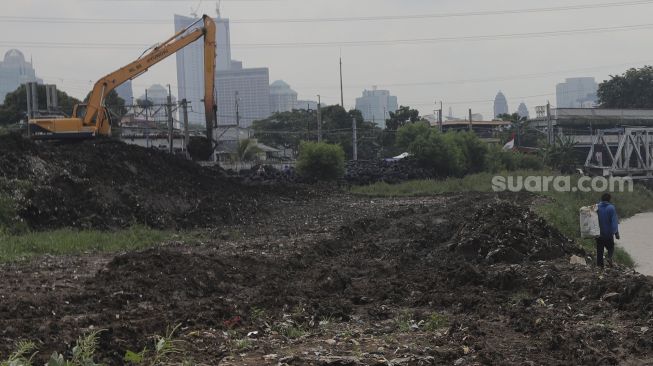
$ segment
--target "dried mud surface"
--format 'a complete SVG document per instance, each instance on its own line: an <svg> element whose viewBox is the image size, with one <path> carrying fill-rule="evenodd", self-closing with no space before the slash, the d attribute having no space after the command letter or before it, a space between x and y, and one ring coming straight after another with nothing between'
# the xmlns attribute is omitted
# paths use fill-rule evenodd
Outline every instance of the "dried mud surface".
<svg viewBox="0 0 653 366"><path fill-rule="evenodd" d="M55 350L69 350L73 342L84 329L107 329L101 333L99 356L104 363L119 365L126 350L138 350L152 344L152 335L164 333L167 326L181 324L178 333L188 358L209 365L549 365L640 365L653 363L652 280L625 269L598 270L593 267L569 264L570 255L583 255L570 241L529 211L530 198L522 196L465 193L428 198L374 199L332 193L310 199L301 198L278 203L275 210L252 217L254 224L221 224L204 230L200 243L170 243L143 251L117 254L50 257L0 266L0 355L6 355L18 338L38 341L41 359Z"/></svg>

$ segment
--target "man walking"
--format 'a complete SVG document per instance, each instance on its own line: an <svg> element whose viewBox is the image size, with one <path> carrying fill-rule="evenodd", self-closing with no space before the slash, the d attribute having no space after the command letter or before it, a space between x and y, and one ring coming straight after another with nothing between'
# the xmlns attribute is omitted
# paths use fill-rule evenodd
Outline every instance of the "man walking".
<svg viewBox="0 0 653 366"><path fill-rule="evenodd" d="M596 239L597 249L597 265L603 269L604 263L604 250L607 249L607 262L609 267L613 267L613 259L615 244L614 239L620 239L618 225L618 219L615 206L611 202L611 195L608 193L604 193L601 198L601 202L599 203L597 212L599 220L600 232L600 236Z"/></svg>

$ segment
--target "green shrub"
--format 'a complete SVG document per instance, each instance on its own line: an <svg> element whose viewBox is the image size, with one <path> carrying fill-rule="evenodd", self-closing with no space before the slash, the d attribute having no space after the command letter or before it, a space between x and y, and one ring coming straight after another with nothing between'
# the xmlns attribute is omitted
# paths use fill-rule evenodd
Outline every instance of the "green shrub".
<svg viewBox="0 0 653 366"><path fill-rule="evenodd" d="M335 180L342 177L345 171L345 154L341 146L324 143L308 142L301 142L297 165L297 171L303 177L326 181Z"/></svg>
<svg viewBox="0 0 653 366"><path fill-rule="evenodd" d="M533 155L525 154L513 151L508 151L504 150L499 147L494 147L489 149L485 157L485 167L487 171L495 173L503 171L530 170L542 170L545 166L543 158L537 155Z"/></svg>
<svg viewBox="0 0 653 366"><path fill-rule="evenodd" d="M448 132L443 134L423 123L415 123L400 127L397 136L397 145L404 148L414 155L417 160L424 168L431 169L438 176L459 176L484 171L486 167L486 156L488 149L485 143L480 140L475 134L467 132Z"/></svg>
<svg viewBox="0 0 653 366"><path fill-rule="evenodd" d="M429 136L431 129L427 122L417 122L415 123L410 123L399 128L396 135L396 146L404 150L408 150L410 145L420 136Z"/></svg>
<svg viewBox="0 0 653 366"><path fill-rule="evenodd" d="M523 154L517 154L516 161L516 170L540 170L544 169L544 163L543 159L539 156L535 155Z"/></svg>
<svg viewBox="0 0 653 366"><path fill-rule="evenodd" d="M5 234L18 234L26 232L28 229L27 224L21 219L16 211L15 203L14 200L0 191L0 237Z"/></svg>

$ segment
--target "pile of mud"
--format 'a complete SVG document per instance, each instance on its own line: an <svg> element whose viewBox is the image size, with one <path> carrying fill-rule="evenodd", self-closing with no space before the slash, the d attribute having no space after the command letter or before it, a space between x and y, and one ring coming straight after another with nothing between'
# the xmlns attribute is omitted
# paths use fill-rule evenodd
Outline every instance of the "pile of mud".
<svg viewBox="0 0 653 366"><path fill-rule="evenodd" d="M421 167L414 159L407 158L402 160L394 161L375 160L371 161L351 161L347 163L346 168L345 180L348 184L357 185L367 185L378 182L384 182L392 184L403 182L408 180L432 178L436 176L430 171Z"/></svg>
<svg viewBox="0 0 653 366"><path fill-rule="evenodd" d="M260 209L263 195L256 188L244 187L234 180L226 178L221 171L203 168L182 158L172 156L154 149L148 149L108 139L66 144L35 144L16 135L0 136L0 188L14 199L18 215L33 229L42 229L64 227L109 229L141 224L157 228L185 228L246 221Z"/></svg>
<svg viewBox="0 0 653 366"><path fill-rule="evenodd" d="M425 203L416 199L405 205L377 201L356 201L349 196L345 205L332 206L307 205L304 209L286 208L276 221L243 239L220 241L200 246L173 245L115 256L99 270L78 281L79 268L46 280L23 275L29 270L39 276L45 268L4 269L0 291L20 294L0 303L0 340L19 339L39 340L44 355L67 348L84 328L105 328L100 345L101 360L109 364L121 364L125 349L143 349L151 334L159 334L169 325L182 324L181 330L190 337L193 355L211 365L232 352L221 334L258 332L258 364L265 354L290 352L279 344L279 324L299 324L312 334L300 342L310 342L321 336L320 321L344 322L358 334L387 341L396 336L411 346L409 351L431 359L428 363L404 363L400 365L450 364L462 358L465 364L611 364L648 357L653 351L648 329L653 311L653 285L646 277L618 270L599 274L589 268L570 264L568 257L557 249L567 249L567 240L525 210L527 206L498 200L494 195L470 194L434 198ZM521 254L519 263L487 262L487 254L467 257L450 248L460 242L461 232L480 238L481 232L506 235L500 241L490 236L480 243L479 252L488 253L501 246L513 249ZM407 341L405 332L423 332L420 321L435 313L447 315L448 327ZM398 357L395 348L383 347L386 351L368 350L369 362L331 363L335 364L376 365L381 357ZM291 365L330 364L309 362L315 348L298 350ZM330 223L322 215L316 227L307 224L316 211L339 212ZM401 330L397 319L406 315L415 320L414 330ZM294 224L303 231L291 235L285 225L293 222L291 212L303 218ZM556 259L537 261L534 253L546 253L541 248L550 248L545 257ZM599 323L618 318L618 327ZM0 343L0 352L8 352L11 346ZM67 265L53 264L56 273ZM352 355L351 349L341 349L341 354ZM425 340L425 345L419 348L417 338ZM507 210L518 217L501 214ZM317 236L329 229L331 235Z"/></svg>
<svg viewBox="0 0 653 366"><path fill-rule="evenodd" d="M556 229L547 224L544 220L527 208L504 201L489 203L471 213L468 221L462 227L457 234L456 241L450 245L451 249L462 255L469 260L483 261L490 264L499 262L510 263L519 263L525 260L533 261L554 259L571 254L578 254L578 249L574 242L566 237Z"/></svg>

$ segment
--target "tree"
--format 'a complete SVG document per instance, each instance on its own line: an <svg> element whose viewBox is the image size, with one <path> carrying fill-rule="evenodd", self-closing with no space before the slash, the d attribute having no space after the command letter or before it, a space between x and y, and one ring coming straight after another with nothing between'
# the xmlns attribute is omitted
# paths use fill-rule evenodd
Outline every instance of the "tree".
<svg viewBox="0 0 653 366"><path fill-rule="evenodd" d="M653 66L645 66L639 69L633 68L628 70L622 75L610 76L610 80L603 81L599 86L597 94L599 104L601 108L653 108Z"/></svg>
<svg viewBox="0 0 653 366"><path fill-rule="evenodd" d="M358 155L360 159L371 159L377 157L380 146L379 136L381 130L369 122L365 122L360 111L356 110L347 111L339 106L328 106L321 109L322 119L322 136L324 142L341 145L348 159L352 159L352 123L355 119L358 132ZM270 117L263 120L255 121L252 126L255 132L255 137L262 143L279 148L287 149L297 154L302 141L311 140L317 140L317 111L294 110L290 112L276 113Z"/></svg>
<svg viewBox="0 0 653 366"><path fill-rule="evenodd" d="M438 176L457 176L484 171L486 167L487 146L473 132L457 132L451 131L444 134L424 123L417 122L403 126L397 132L397 145L411 153L423 167L433 170L434 174Z"/></svg>
<svg viewBox="0 0 653 366"><path fill-rule="evenodd" d="M559 169L562 173L572 173L577 163L577 156L576 147L577 143L570 137L558 138L558 143L541 150L542 158L546 164L555 169Z"/></svg>
<svg viewBox="0 0 653 366"><path fill-rule="evenodd" d="M418 136L430 134L431 130L430 125L426 122L415 122L417 123L408 124L400 128L399 129L396 134L396 146L404 150L408 149L411 143L416 140Z"/></svg>
<svg viewBox="0 0 653 366"><path fill-rule="evenodd" d="M276 113L266 119L254 121L252 127L254 131L254 135L261 143L286 150L290 150L296 155L302 140L309 139L309 130L316 130L317 116L316 111L296 110L289 112Z"/></svg>
<svg viewBox="0 0 653 366"><path fill-rule="evenodd" d="M522 146L537 147L540 143L542 139L540 133L534 129L530 129L528 125L528 117L521 117L517 112L512 114L502 114L497 117L504 121L511 122L510 130L503 134L502 139L503 142L507 142L512 138L511 135L514 134L516 139L516 146Z"/></svg>
<svg viewBox="0 0 653 366"><path fill-rule="evenodd" d="M22 85L13 92L7 94L4 101L4 104L0 106L0 124L10 124L19 122L21 120L26 120L27 114L27 94L25 85ZM58 90L57 94L60 110L67 115L71 115L74 105L81 102L77 99L70 96L62 91ZM38 105L38 110L45 110L47 107L47 103L45 85L37 85Z"/></svg>
<svg viewBox="0 0 653 366"><path fill-rule="evenodd" d="M245 139L240 141L239 141L235 156L238 163L248 162L255 160L257 156L262 150L258 146L256 140L250 139Z"/></svg>
<svg viewBox="0 0 653 366"><path fill-rule="evenodd" d="M408 106L401 106L398 110L393 112L389 112L390 118L386 120L386 127L381 138L382 154L386 156L393 156L406 151L405 148L400 148L396 143L396 133L401 127L420 121L428 123L420 118L419 111L412 109Z"/></svg>
<svg viewBox="0 0 653 366"><path fill-rule="evenodd" d="M353 121L355 121L357 127L358 145L358 159L365 160L377 158L381 144L379 140L381 130L374 124L370 122L365 122L361 112L357 110L353 110L347 111L339 105L325 107L322 111L323 131L323 141L328 143L340 145L344 150L347 159L353 159L353 138L352 133Z"/></svg>
<svg viewBox="0 0 653 366"><path fill-rule="evenodd" d="M501 114L496 117L499 118L503 121L511 122L514 123L518 123L525 122L529 119L526 117L521 117L518 113L515 113L511 114Z"/></svg>
<svg viewBox="0 0 653 366"><path fill-rule="evenodd" d="M136 99L136 105L141 108L151 108L154 104L152 100L148 99L142 99L138 98L140 99Z"/></svg>
<svg viewBox="0 0 653 366"><path fill-rule="evenodd" d="M390 118L386 120L386 129L394 131L407 124L416 122L420 120L419 111L418 111L407 106L401 106L398 110L394 112L389 112Z"/></svg>
<svg viewBox="0 0 653 366"><path fill-rule="evenodd" d="M297 165L297 171L301 176L318 180L322 180L329 181L339 179L344 175L345 169L344 161L345 159L345 154L341 146L332 144L312 142L303 142L301 145Z"/></svg>
<svg viewBox="0 0 653 366"><path fill-rule="evenodd" d="M125 105L125 100L120 97L114 89L107 94L104 103L111 115L112 120L115 122L114 126L116 126L127 112ZM88 93L85 99L85 102L88 102L91 92Z"/></svg>

